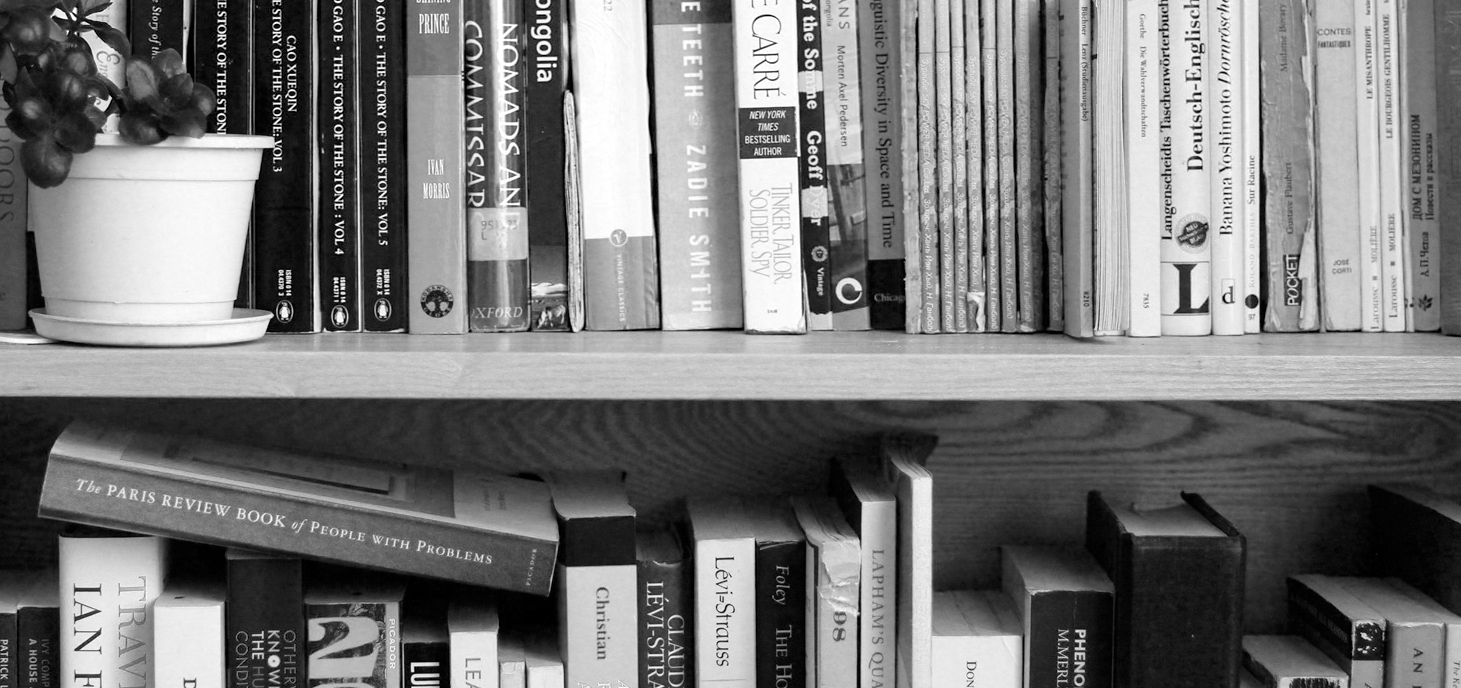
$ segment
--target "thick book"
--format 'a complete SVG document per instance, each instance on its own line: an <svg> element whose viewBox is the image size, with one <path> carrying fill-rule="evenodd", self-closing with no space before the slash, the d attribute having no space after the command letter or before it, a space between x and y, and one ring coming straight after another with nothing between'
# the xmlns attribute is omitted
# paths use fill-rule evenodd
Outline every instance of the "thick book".
<svg viewBox="0 0 1461 688"><path fill-rule="evenodd" d="M735 496L710 499L689 499L686 504L687 533L693 544L694 574L694 630L696 639L694 661L696 686L717 685L729 688L752 688L757 685L757 621L756 540L744 504Z"/></svg>
<svg viewBox="0 0 1461 688"><path fill-rule="evenodd" d="M1243 621L1246 538L1199 496L1184 492L1180 504L1141 508L1117 503L1098 492L1090 492L1087 499L1086 546L1111 579L1115 592L1113 662L1115 684L1132 688L1157 688L1176 685L1216 688L1236 688Z"/></svg>
<svg viewBox="0 0 1461 688"><path fill-rule="evenodd" d="M317 239L322 329L327 332L361 332L360 274L359 261L361 238L361 190L359 186L360 156L358 121L359 102L356 42L356 0L319 0L317 37L318 77L317 147L320 196Z"/></svg>
<svg viewBox="0 0 1461 688"><path fill-rule="evenodd" d="M1436 0L1435 9L1436 39L1434 53L1436 98L1438 103L1461 103L1461 73L1448 69L1461 58L1461 0ZM1442 210L1461 206L1461 156L1444 154L1449 150L1455 150L1461 140L1461 108L1438 106L1436 131L1437 149L1436 164L1438 173L1437 202ZM1443 334L1461 335L1461 261L1439 260L1441 281L1440 290L1441 327ZM1438 238L1444 252L1444 246L1461 246L1461 224L1454 221L1442 222Z"/></svg>
<svg viewBox="0 0 1461 688"><path fill-rule="evenodd" d="M2 121L10 112L9 107L0 102L0 331L26 329L29 306L27 246L28 230L26 203L28 188L20 162L21 139Z"/></svg>
<svg viewBox="0 0 1461 688"><path fill-rule="evenodd" d="M303 577L301 560L296 557L230 548L226 554L226 596L225 601L227 684L228 688L253 688L255 680L276 670L286 677L304 675L306 632L303 610Z"/></svg>
<svg viewBox="0 0 1461 688"><path fill-rule="evenodd" d="M1260 51L1261 57L1263 189L1266 278L1263 291L1267 294L1264 331L1288 332L1318 330L1319 320L1314 182L1313 43L1311 0L1279 0L1260 4Z"/></svg>
<svg viewBox="0 0 1461 688"><path fill-rule="evenodd" d="M1379 162L1378 45L1376 16L1378 0L1352 0L1354 15L1356 80L1354 98L1356 118L1356 150L1360 236L1361 330L1369 332L1383 332L1384 320L1382 299L1383 285Z"/></svg>
<svg viewBox="0 0 1461 688"><path fill-rule="evenodd" d="M1444 654L1446 645L1446 628L1442 618L1382 578L1368 577L1337 577L1338 583L1381 614L1386 620L1385 642L1386 648L1386 688L1441 688L1449 671Z"/></svg>
<svg viewBox="0 0 1461 688"><path fill-rule="evenodd" d="M413 656L412 645L420 643L423 632L429 634L430 642L437 642L435 623L428 629L402 621L402 600L405 587L394 581L357 576L321 576L320 580L307 583L304 599L307 657L304 688L401 688L404 684L421 688L444 688L444 681L425 684L415 676L419 659ZM438 667L431 670L439 675L447 673L444 655ZM445 647L446 633L441 622L440 641Z"/></svg>
<svg viewBox="0 0 1461 688"><path fill-rule="evenodd" d="M272 136L276 145L264 155L254 197L253 224L254 307L274 314L268 331L286 333L311 333L320 331L317 276L316 233L319 197L317 147L316 76L317 14L319 1L256 0L253 5L254 133Z"/></svg>
<svg viewBox="0 0 1461 688"><path fill-rule="evenodd" d="M1399 484L1369 485L1370 514L1374 551L1372 566L1377 575L1398 577L1422 591L1453 612L1461 613L1461 555L1461 505L1426 488Z"/></svg>
<svg viewBox="0 0 1461 688"><path fill-rule="evenodd" d="M1124 335L1130 328L1131 307L1129 295L1132 284L1129 238L1133 228L1128 215L1133 188L1125 173L1130 150L1126 140L1126 66L1128 51L1126 44L1128 0L1097 0L1093 2L1095 31L1092 54L1094 122L1093 131L1095 169L1112 172L1096 175L1095 200L1095 336Z"/></svg>
<svg viewBox="0 0 1461 688"><path fill-rule="evenodd" d="M463 30L466 146L465 168L468 321L471 332L504 332L527 331L530 322L529 227L531 213L525 174L532 151L528 144L525 91L530 76L525 68L525 10L522 0L465 0Z"/></svg>
<svg viewBox="0 0 1461 688"><path fill-rule="evenodd" d="M1165 222L1161 243L1162 335L1198 336L1212 333L1212 317L1211 154L1213 149L1207 145L1211 104L1210 79L1211 68L1208 24L1210 17L1207 2L1184 2L1169 25L1171 62L1164 76L1163 90L1170 88L1170 161L1163 159L1163 174L1171 174L1170 201L1164 199Z"/></svg>
<svg viewBox="0 0 1461 688"><path fill-rule="evenodd" d="M636 535L636 562L637 570L639 687L644 688L687 688L695 685L695 627L693 577L693 561L679 531L668 526L638 531Z"/></svg>
<svg viewBox="0 0 1461 688"><path fill-rule="evenodd" d="M556 586L557 630L567 682L572 685L632 685L638 680L638 612L635 511L629 504L623 472L611 470L555 472L547 476L560 533L561 549L557 565Z"/></svg>
<svg viewBox="0 0 1461 688"><path fill-rule="evenodd" d="M1401 0L1375 0L1376 87L1379 110L1379 190L1382 275L1381 304L1384 332L1405 331L1412 328L1409 321L1407 264L1409 236L1406 231L1408 197L1405 187L1408 182L1408 153L1404 149L1405 112L1401 79L1404 57L1400 42Z"/></svg>
<svg viewBox="0 0 1461 688"><path fill-rule="evenodd" d="M1351 687L1358 688L1380 688L1384 685L1386 654L1386 623L1383 615L1343 586L1335 577L1316 574L1301 574L1287 578L1287 610L1288 632L1305 638L1346 672Z"/></svg>
<svg viewBox="0 0 1461 688"><path fill-rule="evenodd" d="M741 226L744 329L748 332L797 334L806 332L800 238L799 153L796 35L796 3L791 0L771 0L754 4L749 0L733 2L738 148L739 205ZM782 27L772 34L772 25Z"/></svg>
<svg viewBox="0 0 1461 688"><path fill-rule="evenodd" d="M55 569L46 569L34 573L28 590L22 593L16 604L16 657L18 661L16 686L23 688L59 688L61 681L59 654L62 648L60 637L60 591L57 584L57 573Z"/></svg>
<svg viewBox="0 0 1461 688"><path fill-rule="evenodd" d="M129 0L127 32L135 54L151 57L166 49L173 49L183 57L185 65L192 66L188 46L194 10L194 0Z"/></svg>
<svg viewBox="0 0 1461 688"><path fill-rule="evenodd" d="M466 202L464 185L465 153L465 53L462 37L465 0L406 0L406 121L410 123L406 130L407 228L407 289L403 300L409 306L408 331L413 334L462 334L468 331L467 285Z"/></svg>
<svg viewBox="0 0 1461 688"><path fill-rule="evenodd" d="M572 303L569 294L570 253L566 197L568 180L566 168L567 135L563 103L569 87L570 40L568 3L564 0L534 1L531 17L525 17L524 59L526 70L526 144L530 155L526 156L525 189L534 209L527 217L529 274L531 281L530 308L530 328L537 331L570 331L576 318L581 321L581 313L570 314L570 309L581 310L581 303Z"/></svg>
<svg viewBox="0 0 1461 688"><path fill-rule="evenodd" d="M827 141L827 119L825 111L823 55L827 53L823 45L821 17L825 0L801 0L797 4L798 97L799 173L801 207L800 224L802 265L809 330L832 330L832 286L830 282L830 230L828 222Z"/></svg>
<svg viewBox="0 0 1461 688"><path fill-rule="evenodd" d="M833 328L837 330L866 330L871 327L868 261L871 221L866 197L868 168L865 156L862 65L863 48L859 42L860 23L859 4L853 0L823 0L820 20L824 47L824 97L826 108L827 201Z"/></svg>
<svg viewBox="0 0 1461 688"><path fill-rule="evenodd" d="M1018 688L1023 685L1023 630L1016 609L1008 596L997 590L958 590L935 593L932 623L932 645L934 686L975 686L991 688Z"/></svg>
<svg viewBox="0 0 1461 688"><path fill-rule="evenodd" d="M234 669L234 665L225 663L225 590L221 582L191 582L183 585L167 585L153 604L154 641L157 647L165 648L156 655L152 684L157 688L223 688L227 670Z"/></svg>
<svg viewBox="0 0 1461 688"><path fill-rule="evenodd" d="M1124 111L1128 233L1127 240L1129 286L1127 291L1128 335L1134 337L1160 336L1161 332L1160 248L1162 228L1162 206L1158 100L1160 96L1161 45L1157 25L1160 6L1158 0L1135 0L1127 4L1125 28Z"/></svg>
<svg viewBox="0 0 1461 688"><path fill-rule="evenodd" d="M1213 146L1208 156L1210 204L1212 331L1216 335L1244 335L1243 238L1240 211L1239 187L1241 152L1238 142L1242 99L1238 90L1241 65L1238 61L1241 1L1237 0L1208 0L1207 46L1210 62L1208 91L1211 114L1208 120L1208 136Z"/></svg>
<svg viewBox="0 0 1461 688"><path fill-rule="evenodd" d="M740 226L735 190L737 165L735 91L732 57L731 0L708 0L698 3L658 0L650 3L651 42L653 51L655 132L659 237L661 324L665 330L740 329L742 325ZM706 69L684 70L685 63L704 64Z"/></svg>
<svg viewBox="0 0 1461 688"><path fill-rule="evenodd" d="M78 611L61 615L59 637L66 639L59 654L60 675L72 686L112 686L118 688L147 688L152 685L153 665L157 650L153 637L154 617L146 613L151 603L161 594L166 582L166 538L75 528L61 534L58 551L58 586L65 609Z"/></svg>
<svg viewBox="0 0 1461 688"><path fill-rule="evenodd" d="M1314 61L1315 83L1316 173L1315 209L1318 222L1321 280L1321 306L1325 331L1355 331L1361 329L1361 307L1359 189L1357 147L1353 144L1357 139L1355 96L1356 90L1356 42L1354 0L1318 0L1314 5L1315 41Z"/></svg>
<svg viewBox="0 0 1461 688"><path fill-rule="evenodd" d="M1094 333L1094 272L1093 239L1094 213L1092 93L1092 67L1090 58L1092 37L1091 0L1058 0L1060 8L1061 42L1059 50L1062 57L1060 73L1062 118L1061 149L1061 172L1062 188L1061 213L1065 317L1065 334L1076 337L1091 337ZM1163 69L1163 93L1166 89L1167 75ZM1164 159L1163 175L1169 176Z"/></svg>
<svg viewBox="0 0 1461 688"><path fill-rule="evenodd" d="M806 614L807 544L806 539L789 504L779 500L746 502L748 525L755 538L755 555L754 560L756 627L755 636L756 686L785 686L792 688L808 687L807 667L814 658L806 652L809 627Z"/></svg>
<svg viewBox="0 0 1461 688"><path fill-rule="evenodd" d="M361 241L359 249L360 272L361 328L368 332L405 332L409 312L406 296L407 241L406 164L406 123L401 114L406 110L405 29L405 5L403 0L356 0L359 101L357 127L360 155L359 164Z"/></svg>
<svg viewBox="0 0 1461 688"><path fill-rule="evenodd" d="M1079 670L1087 687L1112 687L1113 665L1113 586L1110 579L1090 554L1083 550L1063 547L1017 547L1001 546L1002 588L1012 600L1020 616L1024 640L1024 685L1030 688L1054 688L1065 685L1063 672ZM1082 648L1086 654L1085 665L1068 667L1064 665L1071 653Z"/></svg>
<svg viewBox="0 0 1461 688"><path fill-rule="evenodd" d="M931 621L933 556L932 548L933 508L932 476L924 466L937 442L930 437L893 435L883 438L881 454L884 474L897 497L897 584L895 601L896 619L896 675L898 688L931 688L931 650L929 645Z"/></svg>
<svg viewBox="0 0 1461 688"><path fill-rule="evenodd" d="M817 688L839 688L858 685L859 677L857 630L859 613L861 560L860 541L843 516L835 500L830 497L793 497L792 503L798 523L806 537L805 584L805 646L807 686Z"/></svg>
<svg viewBox="0 0 1461 688"><path fill-rule="evenodd" d="M1243 638L1242 664L1248 673L1252 674L1262 688L1349 688L1347 675L1312 645L1301 637L1290 635L1248 635Z"/></svg>
<svg viewBox="0 0 1461 688"><path fill-rule="evenodd" d="M1404 0L1400 5L1399 29L1400 67L1402 111L1405 118L1402 124L1405 221L1409 252L1405 257L1408 285L1409 330L1432 332L1440 329L1439 291L1440 241L1440 218L1437 197L1437 128L1438 108L1435 59L1436 45L1435 0Z"/></svg>
<svg viewBox="0 0 1461 688"><path fill-rule="evenodd" d="M591 330L655 329L659 327L658 279L650 133L650 105L646 7L644 2L602 3L571 3L573 88L577 113L578 165L581 197L585 326ZM789 48L784 63L794 62Z"/></svg>
<svg viewBox="0 0 1461 688"><path fill-rule="evenodd" d="M498 649L500 633L500 619L497 607L489 601L478 596L453 599L447 606L448 653L450 664L447 673L449 686L474 686L478 688L499 688L499 672Z"/></svg>
<svg viewBox="0 0 1461 688"><path fill-rule="evenodd" d="M901 331L905 326L904 262L905 201L901 123L905 106L901 82L903 45L900 39L899 0L870 0L857 3L863 127L863 147L866 164L864 195L867 223L867 279L869 318L872 329Z"/></svg>
<svg viewBox="0 0 1461 688"><path fill-rule="evenodd" d="M451 470L308 455L236 445L183 436L159 435L76 421L64 431L51 450L40 503L41 516L233 546L288 552L315 558L542 595L550 589L558 536L547 487L539 482L466 470Z"/></svg>
<svg viewBox="0 0 1461 688"><path fill-rule="evenodd" d="M195 81L212 89L215 96L215 109L207 118L206 129L207 133L252 134L255 128L253 41L254 0L192 0L194 19L189 43L188 64ZM235 308L253 308L255 291L253 264L253 228L249 227Z"/></svg>
<svg viewBox="0 0 1461 688"><path fill-rule="evenodd" d="M834 461L829 478L829 492L837 501L847 521L859 538L861 547L861 560L859 600L859 671L858 684L866 688L881 688L894 685L897 629L894 602L897 590L897 531L898 517L896 496L873 459L842 458Z"/></svg>

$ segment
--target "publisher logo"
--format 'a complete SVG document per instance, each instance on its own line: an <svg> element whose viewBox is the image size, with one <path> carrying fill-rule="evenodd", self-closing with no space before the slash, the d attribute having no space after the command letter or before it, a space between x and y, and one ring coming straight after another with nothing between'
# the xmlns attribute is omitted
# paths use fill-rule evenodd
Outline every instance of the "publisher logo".
<svg viewBox="0 0 1461 688"><path fill-rule="evenodd" d="M390 319L392 312L391 304L388 299L380 298L375 301L373 310L374 316L377 320L383 322Z"/></svg>
<svg viewBox="0 0 1461 688"><path fill-rule="evenodd" d="M815 246L811 252L811 256L814 262L821 263L826 261L828 257L828 250L822 246Z"/></svg>
<svg viewBox="0 0 1461 688"><path fill-rule="evenodd" d="M609 240L612 246L619 248L624 247L627 243L628 237L626 232L621 229L614 229L610 235Z"/></svg>
<svg viewBox="0 0 1461 688"><path fill-rule="evenodd" d="M1300 306L1302 302L1302 283L1299 273L1299 254L1283 254L1284 292L1284 306Z"/></svg>
<svg viewBox="0 0 1461 688"><path fill-rule="evenodd" d="M282 324L287 324L292 321L294 314L294 308L291 302L287 300L281 300L276 304L275 311L275 316L278 322Z"/></svg>
<svg viewBox="0 0 1461 688"><path fill-rule="evenodd" d="M842 304L849 306L854 306L858 305L863 301L864 291L862 284L857 279L850 277L846 277L838 282L835 292L838 299Z"/></svg>
<svg viewBox="0 0 1461 688"><path fill-rule="evenodd" d="M431 285L424 290L421 296L421 307L424 313L430 317L437 318L444 317L452 311L454 300L451 291L443 285Z"/></svg>
<svg viewBox="0 0 1461 688"><path fill-rule="evenodd" d="M348 309L342 305L337 305L331 308L330 317L332 327L339 329L348 327L350 319Z"/></svg>

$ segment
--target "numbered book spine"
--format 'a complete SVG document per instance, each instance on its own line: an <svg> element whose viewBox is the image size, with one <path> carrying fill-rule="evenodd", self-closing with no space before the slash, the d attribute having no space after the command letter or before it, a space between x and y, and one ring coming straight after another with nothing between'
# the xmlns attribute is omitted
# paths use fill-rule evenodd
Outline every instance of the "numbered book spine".
<svg viewBox="0 0 1461 688"><path fill-rule="evenodd" d="M1207 158L1210 169L1210 209L1212 244L1212 333L1219 335L1243 335L1243 248L1240 217L1241 205L1238 186L1241 149L1238 144L1240 95L1236 88L1237 62L1238 0L1209 0L1208 29L1209 93L1213 110L1208 118L1212 154Z"/></svg>
<svg viewBox="0 0 1461 688"><path fill-rule="evenodd" d="M525 28L526 98L526 135L527 145L525 189L535 211L528 215L528 272L531 284L529 321L531 329L541 331L567 331L571 329L570 305L569 292L569 242L566 197L566 134L564 104L569 82L569 9L566 0L535 0Z"/></svg>
<svg viewBox="0 0 1461 688"><path fill-rule="evenodd" d="M116 688L148 688L155 651L152 617L146 613L149 606L162 592L167 548L165 539L149 536L74 536L62 534L58 552L60 603L69 610L96 610L96 614L68 613L60 615L60 637L67 639L60 654L60 673L72 685L112 686Z"/></svg>
<svg viewBox="0 0 1461 688"><path fill-rule="evenodd" d="M1129 230L1129 335L1135 337L1159 336L1161 332L1160 303L1160 247L1162 224L1162 210L1159 133L1158 129L1161 47L1158 25L1159 0L1132 0L1127 7L1125 33L1125 128L1127 147L1126 172Z"/></svg>
<svg viewBox="0 0 1461 688"><path fill-rule="evenodd" d="M28 299L28 279L27 250L28 227L26 205L28 187L20 162L21 139L2 121L10 112L8 107L0 103L0 330L15 330L27 327Z"/></svg>
<svg viewBox="0 0 1461 688"><path fill-rule="evenodd" d="M823 41L821 18L824 0L797 0L798 31L797 35L798 65L798 119L800 173L802 269L805 282L809 330L832 330L832 295L827 194L827 119L825 115Z"/></svg>
<svg viewBox="0 0 1461 688"><path fill-rule="evenodd" d="M465 196L463 192L465 141L464 96L463 0L406 0L406 95L407 207L408 288L403 298L409 308L408 331L414 334L461 334L467 331Z"/></svg>
<svg viewBox="0 0 1461 688"><path fill-rule="evenodd" d="M466 0L464 11L466 166L465 184L468 261L469 326L472 332L523 332L529 328L530 298L528 255L529 209L525 181L528 154L527 137L522 0Z"/></svg>
<svg viewBox="0 0 1461 688"><path fill-rule="evenodd" d="M1410 329L1407 304L1409 283L1406 274L1407 251L1406 246L1407 195L1404 186L1408 177L1403 170L1405 117L1401 80L1403 56L1400 41L1401 0L1376 0L1376 61L1379 113L1379 147L1381 259L1382 290L1381 299L1383 330L1389 333Z"/></svg>
<svg viewBox="0 0 1461 688"><path fill-rule="evenodd" d="M357 332L361 330L359 285L360 203L357 121L356 25L354 0L323 0L318 16L318 71L320 86L318 102L318 170L320 175L319 232L317 242L321 290L321 320L325 332Z"/></svg>
<svg viewBox="0 0 1461 688"><path fill-rule="evenodd" d="M689 4L673 0L654 0L650 5L652 31L660 241L662 327L668 330L742 328L739 217L734 190L736 186L735 78L730 63L732 56L731 0L711 0ZM703 69L685 70L686 62L703 65Z"/></svg>
<svg viewBox="0 0 1461 688"><path fill-rule="evenodd" d="M1315 249L1313 107L1313 63L1310 0L1280 0L1260 4L1263 111L1263 141L1267 292L1265 331L1309 331L1318 329L1317 255Z"/></svg>
<svg viewBox="0 0 1461 688"><path fill-rule="evenodd" d="M406 184L405 123L400 114L406 110L404 21L405 5L402 0L356 0L359 101L357 133L360 148L359 169L361 204L360 285L362 330L369 332L404 332L409 308L404 297L406 262Z"/></svg>
<svg viewBox="0 0 1461 688"><path fill-rule="evenodd" d="M193 0L130 0L128 30L134 53L151 57L166 49L174 49L184 59L185 65L189 64L188 40L193 16Z"/></svg>
<svg viewBox="0 0 1461 688"><path fill-rule="evenodd" d="M648 84L647 20L644 2L572 3L574 95L577 109L579 182L582 198L583 273L587 328L593 330L655 329L659 327L658 276L651 176L650 99ZM781 64L793 70L794 54L788 53ZM788 95L795 99L792 78L787 78ZM791 33L794 18L788 17L783 29Z"/></svg>
<svg viewBox="0 0 1461 688"><path fill-rule="evenodd" d="M745 331L761 333L803 333L808 329L804 312L799 219L798 129L796 6L793 0L736 0L733 9L738 132L744 323Z"/></svg>
<svg viewBox="0 0 1461 688"><path fill-rule="evenodd" d="M1355 0L1324 0L1315 4L1315 74L1316 78L1315 113L1318 142L1316 209L1318 218L1321 279L1321 305L1325 331L1355 331L1361 328L1361 242L1357 151L1352 142L1357 141L1356 64Z"/></svg>
<svg viewBox="0 0 1461 688"><path fill-rule="evenodd" d="M1240 36L1242 66L1241 77L1243 100L1242 128L1243 166L1244 289L1244 334L1262 332L1261 290L1262 278L1261 250L1263 234L1261 218L1260 180L1261 166L1261 101L1259 93L1260 48L1259 9L1251 4L1243 5L1239 13L1243 27Z"/></svg>
<svg viewBox="0 0 1461 688"><path fill-rule="evenodd" d="M226 685L230 688L254 688L254 680L275 671L283 675L303 675L306 642L302 582L302 564L298 558L231 550L227 553L226 608Z"/></svg>
<svg viewBox="0 0 1461 688"><path fill-rule="evenodd" d="M275 147L265 154L256 186L253 216L255 307L275 314L269 325L270 332L311 333L320 331L317 283L316 229L318 193L315 79L316 14L318 0L256 0L254 6L254 58L257 93L255 99L255 132L274 137Z"/></svg>
<svg viewBox="0 0 1461 688"><path fill-rule="evenodd" d="M214 91L217 106L206 122L208 133L250 134L254 132L253 77L253 0L194 0L195 17L189 64L196 83L207 85ZM253 262L254 244L254 230L250 226L235 305L240 308L253 308L255 291Z"/></svg>
<svg viewBox="0 0 1461 688"><path fill-rule="evenodd" d="M444 688L449 667L446 655L449 643L401 643L400 601L379 599L369 595L360 595L347 602L307 602L304 606L308 657L305 686L309 688L401 688L403 683L418 688Z"/></svg>
<svg viewBox="0 0 1461 688"><path fill-rule="evenodd" d="M1407 194L1406 203L1409 244L1408 260L1410 323L1414 331L1436 331L1440 329L1440 223L1437 198L1437 124L1435 0L1404 0L1400 22L1403 62L1401 66L1402 92L1406 118L1404 123L1405 147L1403 161Z"/></svg>
<svg viewBox="0 0 1461 688"><path fill-rule="evenodd" d="M869 319L872 329L901 330L905 327L904 262L904 177L902 173L900 125L904 105L900 83L902 70L898 12L899 0L870 0L857 3L862 112L864 127L862 131L863 145L868 172L864 177L864 195L867 238L867 279Z"/></svg>
<svg viewBox="0 0 1461 688"><path fill-rule="evenodd" d="M1063 122L1062 145L1062 246L1064 251L1065 331L1069 336L1090 337L1094 335L1094 259L1093 252L1094 208L1091 70L1090 58L1092 37L1091 0L1059 0L1061 8L1062 43L1060 48L1063 60L1061 69ZM1165 31L1168 23L1166 14L1161 14L1158 31Z"/></svg>
<svg viewBox="0 0 1461 688"><path fill-rule="evenodd" d="M1378 43L1376 13L1378 0L1353 0L1356 38L1356 155L1358 174L1358 201L1360 230L1361 330L1368 332L1379 332L1384 330L1382 238L1379 165Z"/></svg>
<svg viewBox="0 0 1461 688"><path fill-rule="evenodd" d="M1209 144L1210 71L1207 0L1170 0L1170 20L1169 24L1172 182L1171 201L1162 238L1162 334L1184 336L1206 335L1212 332L1212 257L1210 176L1212 148Z"/></svg>
<svg viewBox="0 0 1461 688"><path fill-rule="evenodd" d="M869 209L864 151L866 150L863 105L866 94L862 67L864 50L859 44L860 21L859 4L853 0L823 0L821 22L825 50L824 73L828 87L824 91L827 108L828 209L833 325L835 330L868 330L871 326L868 275L868 255L872 214Z"/></svg>

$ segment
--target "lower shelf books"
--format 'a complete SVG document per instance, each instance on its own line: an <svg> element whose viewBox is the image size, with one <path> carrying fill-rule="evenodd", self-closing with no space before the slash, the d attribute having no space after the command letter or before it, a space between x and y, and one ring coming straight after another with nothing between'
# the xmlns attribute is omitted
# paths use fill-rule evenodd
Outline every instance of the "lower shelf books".
<svg viewBox="0 0 1461 688"><path fill-rule="evenodd" d="M1243 665L1264 688L1348 688L1348 680L1342 671L1303 638L1290 635L1250 635L1243 638Z"/></svg>
<svg viewBox="0 0 1461 688"><path fill-rule="evenodd" d="M636 547L639 606L639 663L641 688L650 688L654 686L696 686L694 666L695 636L693 605L693 563L678 533L667 527L638 532Z"/></svg>
<svg viewBox="0 0 1461 688"><path fill-rule="evenodd" d="M1087 661L1083 668L1085 685L1091 688L1109 688L1112 684L1113 631L1113 585L1092 557L1083 550L1055 547L1002 547L1001 552L1003 589L1013 600L1022 622L1025 655L1024 684L1028 688L1057 688L1062 685L1063 662L1078 647L1084 647Z"/></svg>
<svg viewBox="0 0 1461 688"><path fill-rule="evenodd" d="M353 580L333 573L308 586L304 597L307 635L306 688L400 688L405 683L412 686L442 688L440 676L446 672L446 636L443 622L439 631L434 624L412 624L402 627L402 600L405 587L392 582L363 579ZM417 674L434 673L437 677L435 683L423 682ZM409 675L403 680L401 669L390 661L398 658ZM427 644L440 646L422 649Z"/></svg>
<svg viewBox="0 0 1461 688"><path fill-rule="evenodd" d="M155 646L166 649L157 653L151 679L156 688L223 688L225 677L216 670L224 665L225 630L224 611L225 596L221 585L196 584L176 586L168 584L152 607ZM253 603L263 603L262 598Z"/></svg>
<svg viewBox="0 0 1461 688"><path fill-rule="evenodd" d="M1023 632L1018 615L1009 597L999 591L964 591L935 592L932 625L933 682L935 686L975 686L994 688L1018 688L1022 686L1024 663Z"/></svg>
<svg viewBox="0 0 1461 688"><path fill-rule="evenodd" d="M69 592L61 601L66 608L82 611L60 615L60 637L69 639L60 655L60 676L90 676L97 685L121 688L148 688L156 650L153 635L153 616L146 614L148 607L161 593L166 583L165 568L168 545L167 539L86 528L73 528L60 537L58 559L59 589Z"/></svg>

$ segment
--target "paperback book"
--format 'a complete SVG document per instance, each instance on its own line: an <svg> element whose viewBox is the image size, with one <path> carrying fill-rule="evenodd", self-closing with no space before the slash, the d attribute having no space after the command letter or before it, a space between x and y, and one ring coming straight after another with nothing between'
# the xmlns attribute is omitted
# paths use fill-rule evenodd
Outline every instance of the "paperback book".
<svg viewBox="0 0 1461 688"><path fill-rule="evenodd" d="M406 71L398 67L405 58L405 4L395 0L357 0L358 73L359 92L358 129L360 150L359 181L361 192L361 227L360 264L361 328L368 332L405 332L409 311L406 298L407 238L405 124L399 114L406 110Z"/></svg>
<svg viewBox="0 0 1461 688"><path fill-rule="evenodd" d="M303 676L307 636L304 620L302 562L296 557L230 548L225 554L226 564L225 631L230 642L226 643L227 685L231 688L252 688L255 677L277 670L286 675Z"/></svg>
<svg viewBox="0 0 1461 688"><path fill-rule="evenodd" d="M422 668L419 660L410 656L411 645L418 641L422 629L417 625L402 626L402 599L405 588L393 582L382 580L357 580L333 576L307 586L304 600L308 660L304 685L308 688L401 688L403 683L420 688L443 688L440 680L424 685L416 675Z"/></svg>
<svg viewBox="0 0 1461 688"><path fill-rule="evenodd" d="M629 505L623 472L608 470L557 472L547 475L562 542L556 577L557 633L567 680L570 685L632 685L638 679L637 611L639 607L636 551L635 510Z"/></svg>
<svg viewBox="0 0 1461 688"><path fill-rule="evenodd" d="M636 544L639 615L639 685L643 688L664 688L695 685L695 628L693 582L693 562L678 529L660 527L637 532Z"/></svg>
<svg viewBox="0 0 1461 688"><path fill-rule="evenodd" d="M566 164L567 147L573 139L568 136L563 104L569 88L570 40L568 3L564 0L535 0L530 18L525 16L523 61L527 76L525 87L525 121L527 151L524 187L534 209L527 217L529 275L531 283L529 325L534 331L567 331L575 329L575 317L581 325L581 307L570 295L570 270L576 268L581 276L582 265L572 266L566 195L569 182Z"/></svg>
<svg viewBox="0 0 1461 688"><path fill-rule="evenodd" d="M153 635L155 618L145 612L165 587L167 542L164 538L74 527L60 536L58 552L59 588L66 609L80 612L60 615L60 637L68 639L61 649L59 666L61 677L88 677L95 685L122 688L149 688L157 651Z"/></svg>
<svg viewBox="0 0 1461 688"><path fill-rule="evenodd" d="M358 185L360 165L358 117L359 73L354 68L357 58L356 0L319 0L321 6L317 16L319 45L317 49L319 82L316 148L320 195L317 239L322 325L325 332L361 332L360 299L361 189Z"/></svg>

